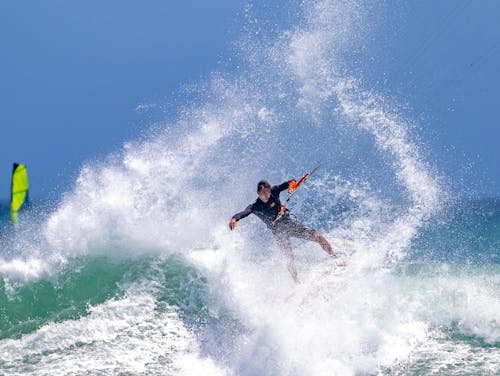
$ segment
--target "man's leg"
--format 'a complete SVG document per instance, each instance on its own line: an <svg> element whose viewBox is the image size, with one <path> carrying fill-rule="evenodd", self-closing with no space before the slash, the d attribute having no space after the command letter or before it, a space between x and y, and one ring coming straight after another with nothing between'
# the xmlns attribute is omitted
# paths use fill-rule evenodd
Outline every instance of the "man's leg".
<svg viewBox="0 0 500 376"><path fill-rule="evenodd" d="M307 226L300 224L298 221L290 222L289 229L291 230L289 231L290 235L299 238L313 241L319 244L326 253L332 257L337 257L330 244L321 233ZM346 261L337 262L337 265L342 266L346 265Z"/></svg>
<svg viewBox="0 0 500 376"><path fill-rule="evenodd" d="M285 236L278 236L278 242L280 246L280 247L287 258L287 268L291 275L295 283L300 283L297 273L294 261L294 255L289 238Z"/></svg>
<svg viewBox="0 0 500 376"><path fill-rule="evenodd" d="M322 234L317 231L315 231L312 236L311 240L318 243L322 248L323 250L333 257L337 257L328 241L326 240Z"/></svg>
<svg viewBox="0 0 500 376"><path fill-rule="evenodd" d="M333 257L336 257L336 255L328 241L324 237L320 232L302 224L298 220L290 221L287 223L289 235L306 240L311 240L319 244L326 253Z"/></svg>
<svg viewBox="0 0 500 376"><path fill-rule="evenodd" d="M287 249L285 249L285 253L287 257L288 260L287 265L288 270L290 273L295 283L300 283L296 269L294 261L294 254L291 248Z"/></svg>

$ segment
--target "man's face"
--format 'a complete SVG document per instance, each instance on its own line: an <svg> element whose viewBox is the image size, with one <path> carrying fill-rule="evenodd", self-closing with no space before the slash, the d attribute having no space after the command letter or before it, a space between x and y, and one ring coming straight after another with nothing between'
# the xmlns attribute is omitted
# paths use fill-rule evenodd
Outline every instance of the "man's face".
<svg viewBox="0 0 500 376"><path fill-rule="evenodd" d="M262 187L262 188L258 193L259 198L265 203L269 200L271 194L271 190L270 188Z"/></svg>

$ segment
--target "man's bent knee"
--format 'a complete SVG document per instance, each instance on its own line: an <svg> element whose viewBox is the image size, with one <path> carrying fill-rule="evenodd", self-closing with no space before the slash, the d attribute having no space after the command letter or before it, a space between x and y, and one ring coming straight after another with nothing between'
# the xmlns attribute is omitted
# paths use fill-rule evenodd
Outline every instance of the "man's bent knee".
<svg viewBox="0 0 500 376"><path fill-rule="evenodd" d="M312 240L318 242L324 241L324 238L320 232L316 230L313 234L312 236Z"/></svg>

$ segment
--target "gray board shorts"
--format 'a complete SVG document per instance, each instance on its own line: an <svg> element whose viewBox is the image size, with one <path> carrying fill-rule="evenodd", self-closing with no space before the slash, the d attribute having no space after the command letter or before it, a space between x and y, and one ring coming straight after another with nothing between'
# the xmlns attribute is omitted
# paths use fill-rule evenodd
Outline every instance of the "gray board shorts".
<svg viewBox="0 0 500 376"><path fill-rule="evenodd" d="M276 237L278 242L282 246L290 246L290 237L294 237L300 239L311 240L316 230L302 224L297 220L291 218L287 216L278 221L272 231Z"/></svg>

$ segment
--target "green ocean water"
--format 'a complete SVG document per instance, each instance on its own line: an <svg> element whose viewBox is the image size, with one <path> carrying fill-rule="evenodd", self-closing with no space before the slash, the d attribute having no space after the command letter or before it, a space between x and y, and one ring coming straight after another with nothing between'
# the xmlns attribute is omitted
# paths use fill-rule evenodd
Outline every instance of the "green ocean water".
<svg viewBox="0 0 500 376"><path fill-rule="evenodd" d="M85 319L92 319L97 308L130 299L132 295L152 297L152 318L175 313L175 319L189 332L195 335L204 357L212 359L222 369L235 368L233 352L245 353L238 338L244 338L255 330L238 311L238 303L231 300L214 280L214 276L193 264L192 260L181 255L145 255L134 257L116 257L120 250L112 249L109 256L80 256L48 273L30 281L20 281L5 275L0 281L0 350L9 355L0 362L5 374L20 374L15 370L21 366L25 373L42 374L52 367L42 361L48 357L54 357L54 364L64 364L64 358L72 358L74 352L94 346L113 346L113 340L100 339L98 331L113 325L105 319L98 325L105 325L87 338L77 338L68 345L60 345L41 337L46 331L63 332L63 338L71 334L63 329L65 325L86 326ZM457 262L456 254L450 254L450 262L443 262L443 254L429 261L429 251L419 255L422 245L422 238L435 239L432 232L415 241L412 257L394 267L363 270L361 286L352 275L340 274L331 286L343 285L346 291L360 287L366 295L363 305L369 307L375 317L382 315L386 330L391 331L402 324L425 328L405 358L397 359L390 365L379 364L378 371L367 374L400 375L440 374L461 375L495 375L500 361L500 327L498 317L500 282L500 265L496 263L470 263L467 255L463 256L464 262ZM140 313L135 323L137 331L127 340L147 340L158 327L142 327ZM165 348L163 354L151 363L170 368L173 375L177 372L171 360L174 354ZM338 320L360 320L355 304L337 312ZM306 301L309 306L292 306L286 308L300 319L305 319L301 315L320 301ZM132 374L144 374L122 364L118 367ZM278 303L285 304L281 299L268 301L266 310ZM13 356L11 347L19 346L16 351L26 351L25 355ZM145 373L156 373L154 366L145 366ZM101 365L93 369L105 374L109 371ZM367 353L380 351L365 344ZM496 260L497 254L492 254L489 260Z"/></svg>
<svg viewBox="0 0 500 376"><path fill-rule="evenodd" d="M204 309L201 299L205 284L203 276L179 256L172 256L164 260L149 258L129 260L120 260L103 257L80 258L63 267L58 274L29 283L19 283L1 280L0 297L0 339L18 339L26 334L34 332L48 323L75 320L88 314L90 306L96 306L109 300L122 298L129 284L145 279L160 278L164 282L157 297L159 306L163 304L174 307L182 308L182 314L191 322L203 321Z"/></svg>

